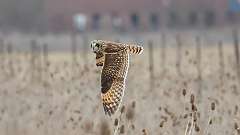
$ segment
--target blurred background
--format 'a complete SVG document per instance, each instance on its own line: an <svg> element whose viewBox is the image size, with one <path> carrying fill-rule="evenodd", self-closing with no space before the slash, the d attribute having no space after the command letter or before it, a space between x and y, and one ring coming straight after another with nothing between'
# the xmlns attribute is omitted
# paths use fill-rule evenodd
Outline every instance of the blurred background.
<svg viewBox="0 0 240 135"><path fill-rule="evenodd" d="M114 134L137 135L188 135L192 134L199 135L240 135L240 57L239 50L240 0L0 0L0 135L110 135ZM104 114L100 93L100 80L101 68L97 67L95 56L90 47L90 41L95 39L110 40L125 43L134 43L143 46L144 50L143 54L136 56L131 54L129 72L127 77L125 94L119 112L111 118Z"/></svg>
<svg viewBox="0 0 240 135"><path fill-rule="evenodd" d="M3 31L10 31L37 32L64 32L68 31L89 32L97 31L118 32L127 32L136 31L140 32L153 31L159 31L163 29L173 29L208 28L230 26L239 22L240 5L238 0L191 0L153 0L149 1L145 0L134 0L130 1L124 0L121 1L107 0L96 1L92 0L68 0L70 1L62 0L46 0L42 1L38 0L23 0L20 2L17 0L0 0L0 29Z"/></svg>

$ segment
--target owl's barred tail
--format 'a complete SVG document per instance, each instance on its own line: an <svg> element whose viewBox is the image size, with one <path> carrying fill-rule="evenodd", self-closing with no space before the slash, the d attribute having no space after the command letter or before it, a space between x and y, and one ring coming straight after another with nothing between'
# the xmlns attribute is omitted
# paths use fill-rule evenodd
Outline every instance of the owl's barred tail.
<svg viewBox="0 0 240 135"><path fill-rule="evenodd" d="M128 47L130 53L134 54L138 54L138 55L142 53L143 51L143 47L135 45L130 45L126 46Z"/></svg>

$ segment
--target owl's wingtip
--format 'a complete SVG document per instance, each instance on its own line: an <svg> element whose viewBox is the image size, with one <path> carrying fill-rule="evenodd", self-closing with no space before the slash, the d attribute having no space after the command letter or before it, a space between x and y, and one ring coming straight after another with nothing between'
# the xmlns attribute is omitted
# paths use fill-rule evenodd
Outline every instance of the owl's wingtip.
<svg viewBox="0 0 240 135"><path fill-rule="evenodd" d="M103 105L104 110L105 114L106 115L110 117L115 114L116 111L115 111L112 109L107 108L107 106Z"/></svg>

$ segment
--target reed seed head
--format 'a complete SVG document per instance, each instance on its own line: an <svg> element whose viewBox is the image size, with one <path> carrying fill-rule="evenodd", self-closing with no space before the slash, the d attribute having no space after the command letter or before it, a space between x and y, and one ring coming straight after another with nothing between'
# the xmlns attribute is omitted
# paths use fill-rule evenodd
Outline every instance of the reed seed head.
<svg viewBox="0 0 240 135"><path fill-rule="evenodd" d="M197 109L196 105L192 104L192 111L197 111Z"/></svg>
<svg viewBox="0 0 240 135"><path fill-rule="evenodd" d="M195 100L195 96L192 94L191 93L190 102L192 104L194 104Z"/></svg>
<svg viewBox="0 0 240 135"><path fill-rule="evenodd" d="M132 108L128 108L126 114L126 118L129 120L133 120L135 116L135 112Z"/></svg>
<svg viewBox="0 0 240 135"><path fill-rule="evenodd" d="M142 130L143 134L143 135L147 135L147 133L146 129L144 129Z"/></svg>
<svg viewBox="0 0 240 135"><path fill-rule="evenodd" d="M238 124L236 123L234 123L234 128L237 129L238 129Z"/></svg>
<svg viewBox="0 0 240 135"><path fill-rule="evenodd" d="M124 134L125 133L125 129L124 125L121 125L120 130L120 134Z"/></svg>
<svg viewBox="0 0 240 135"><path fill-rule="evenodd" d="M212 119L210 119L209 124L210 125L212 125Z"/></svg>
<svg viewBox="0 0 240 135"><path fill-rule="evenodd" d="M134 100L132 103L132 108L135 108L136 106L136 102Z"/></svg>
<svg viewBox="0 0 240 135"><path fill-rule="evenodd" d="M136 129L135 128L135 125L133 123L131 126L132 130Z"/></svg>
<svg viewBox="0 0 240 135"><path fill-rule="evenodd" d="M182 93L184 97L185 95L186 97L186 89L183 89Z"/></svg>
<svg viewBox="0 0 240 135"><path fill-rule="evenodd" d="M214 111L215 109L215 103L213 101L211 104L211 110Z"/></svg>
<svg viewBox="0 0 240 135"><path fill-rule="evenodd" d="M121 114L125 112L125 106L123 105L120 111L121 113Z"/></svg>
<svg viewBox="0 0 240 135"><path fill-rule="evenodd" d="M164 126L164 122L166 121L161 121L159 127L163 128L162 127Z"/></svg>
<svg viewBox="0 0 240 135"><path fill-rule="evenodd" d="M114 126L117 126L118 124L118 119L116 118L114 122Z"/></svg>
<svg viewBox="0 0 240 135"><path fill-rule="evenodd" d="M184 114L183 118L186 119L188 116L188 114Z"/></svg>
<svg viewBox="0 0 240 135"><path fill-rule="evenodd" d="M193 117L194 122L197 122L197 114L195 113L194 112Z"/></svg>
<svg viewBox="0 0 240 135"><path fill-rule="evenodd" d="M200 131L200 128L196 123L195 127L195 131L198 132Z"/></svg>

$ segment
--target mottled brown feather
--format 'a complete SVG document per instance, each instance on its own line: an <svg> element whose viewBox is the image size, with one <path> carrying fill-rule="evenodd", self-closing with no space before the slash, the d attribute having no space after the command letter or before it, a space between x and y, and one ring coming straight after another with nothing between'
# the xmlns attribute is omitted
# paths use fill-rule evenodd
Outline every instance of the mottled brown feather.
<svg viewBox="0 0 240 135"><path fill-rule="evenodd" d="M101 87L102 94L102 98L103 102L104 110L106 114L110 115L114 114L117 110L119 106L123 96L125 87L125 79L127 74L128 64L128 52L126 49L114 54L105 54L105 59L104 66L102 72L101 79L101 83L102 89Z"/></svg>
<svg viewBox="0 0 240 135"><path fill-rule="evenodd" d="M104 62L104 56L103 52L97 52L96 55L96 65L99 66L103 66Z"/></svg>
<svg viewBox="0 0 240 135"><path fill-rule="evenodd" d="M101 79L101 96L105 113L106 114L110 116L114 114L118 109L121 103L124 93L125 86L125 82L128 70L129 62L129 53L134 54L141 54L143 50L143 48L139 46L135 45L130 45L113 42L100 40L96 40L92 42L92 47L94 51L96 54L96 65L99 66L103 66L102 70ZM95 48L97 47L98 49Z"/></svg>

